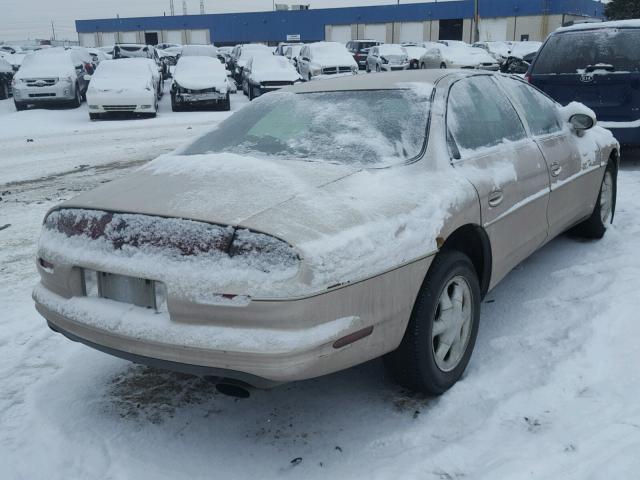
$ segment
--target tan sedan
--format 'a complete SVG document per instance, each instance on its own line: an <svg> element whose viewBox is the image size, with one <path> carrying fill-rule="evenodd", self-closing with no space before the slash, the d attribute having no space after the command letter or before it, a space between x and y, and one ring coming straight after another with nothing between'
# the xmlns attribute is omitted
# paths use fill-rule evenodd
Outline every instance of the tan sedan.
<svg viewBox="0 0 640 480"><path fill-rule="evenodd" d="M592 112L578 104L561 107L521 79L486 72L419 70L306 83L258 99L185 148L155 160L129 176L62 203L46 215L37 260L41 280L33 294L37 308L52 329L95 348L134 361L263 387L328 374L383 355L398 382L412 389L440 395L459 379L470 359L479 326L481 298L516 265L555 236L571 228L585 236L601 238L614 215L619 146L609 132L597 126Z"/></svg>

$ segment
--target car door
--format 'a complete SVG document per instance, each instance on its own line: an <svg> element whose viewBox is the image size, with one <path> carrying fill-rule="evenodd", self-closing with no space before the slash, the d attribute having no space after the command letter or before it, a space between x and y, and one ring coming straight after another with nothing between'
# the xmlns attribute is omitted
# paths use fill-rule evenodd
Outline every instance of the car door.
<svg viewBox="0 0 640 480"><path fill-rule="evenodd" d="M447 104L447 121L448 141L454 167L462 173L476 189L481 207L481 221L490 239L492 252L492 286L496 283L514 267L544 243L548 235L547 209L549 194L549 177L546 164L538 146L527 134L525 127L513 105L491 76L480 75L457 80L450 88Z"/></svg>
<svg viewBox="0 0 640 480"><path fill-rule="evenodd" d="M500 81L512 99L514 104L526 121L533 137L541 151L549 168L551 189L548 212L548 218L551 238L561 233L592 212L596 201L603 170L598 159L594 157L595 162L580 156L576 135L568 125L564 125L555 102L526 82L512 77L501 77Z"/></svg>

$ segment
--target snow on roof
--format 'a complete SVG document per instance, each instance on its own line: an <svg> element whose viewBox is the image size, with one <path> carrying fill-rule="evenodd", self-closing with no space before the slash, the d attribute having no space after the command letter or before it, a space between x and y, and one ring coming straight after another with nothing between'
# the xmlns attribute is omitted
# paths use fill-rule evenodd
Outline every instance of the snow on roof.
<svg viewBox="0 0 640 480"><path fill-rule="evenodd" d="M381 55L406 55L406 50L402 46L395 44L382 44L377 47Z"/></svg>
<svg viewBox="0 0 640 480"><path fill-rule="evenodd" d="M603 28L640 28L640 19L633 19L629 20L623 20L603 22L586 22L556 29L554 33L558 33L570 31L587 30Z"/></svg>
<svg viewBox="0 0 640 480"><path fill-rule="evenodd" d="M324 64L331 65L343 64L346 65L357 65L351 54L342 43L335 42L317 42L309 45L310 50L314 61L318 61Z"/></svg>
<svg viewBox="0 0 640 480"><path fill-rule="evenodd" d="M15 76L17 79L24 78L75 76L75 69L70 52L62 48L53 48L51 49L35 51L25 56L20 69Z"/></svg>
<svg viewBox="0 0 640 480"><path fill-rule="evenodd" d="M126 58L115 60L104 60L98 66L90 82L90 89L95 90L144 89L152 84L152 72L146 59L140 58Z"/></svg>

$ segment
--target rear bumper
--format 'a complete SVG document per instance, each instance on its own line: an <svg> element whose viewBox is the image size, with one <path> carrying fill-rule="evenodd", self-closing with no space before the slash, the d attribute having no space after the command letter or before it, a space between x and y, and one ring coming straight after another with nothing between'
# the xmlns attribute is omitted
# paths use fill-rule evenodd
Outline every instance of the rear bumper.
<svg viewBox="0 0 640 480"><path fill-rule="evenodd" d="M99 350L135 361L180 371L236 379L258 387L315 377L341 370L380 356L396 348L402 339L418 290L433 257L426 257L391 271L350 285L307 297L277 300L252 300L245 305L202 304L170 297L168 303L170 313L160 313L133 305L65 291L64 285L73 284L78 288L77 268L59 268L50 274L38 266L43 281L33 291L37 311L45 318L52 329ZM346 345L334 346L334 341L370 328L366 336Z"/></svg>
<svg viewBox="0 0 640 480"><path fill-rule="evenodd" d="M621 145L640 146L640 118L639 120L628 122L620 122L598 121L598 125L611 131L611 132Z"/></svg>

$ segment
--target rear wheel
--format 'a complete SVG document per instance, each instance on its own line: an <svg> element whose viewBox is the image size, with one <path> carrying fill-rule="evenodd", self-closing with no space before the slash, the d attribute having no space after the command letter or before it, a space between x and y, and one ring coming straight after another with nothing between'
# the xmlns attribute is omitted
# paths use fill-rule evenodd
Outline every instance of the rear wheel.
<svg viewBox="0 0 640 480"><path fill-rule="evenodd" d="M420 69L426 69L426 67L425 63L420 63Z"/></svg>
<svg viewBox="0 0 640 480"><path fill-rule="evenodd" d="M379 64L376 64L376 72L380 72L381 70L381 68Z"/></svg>
<svg viewBox="0 0 640 480"><path fill-rule="evenodd" d="M0 84L0 99L5 99L9 98L9 86L7 82L2 82L2 84Z"/></svg>
<svg viewBox="0 0 640 480"><path fill-rule="evenodd" d="M230 97L228 93L227 94L225 98L220 104L220 110L225 111L230 111Z"/></svg>
<svg viewBox="0 0 640 480"><path fill-rule="evenodd" d="M176 100L176 99L175 95L172 95L171 98L171 107L173 112L178 112L182 110L181 104L180 106Z"/></svg>
<svg viewBox="0 0 640 480"><path fill-rule="evenodd" d="M365 68L366 72L367 73L371 73L371 71L368 61Z"/></svg>
<svg viewBox="0 0 640 480"><path fill-rule="evenodd" d="M442 62L440 65L440 69L446 69L447 67L446 63Z"/></svg>
<svg viewBox="0 0 640 480"><path fill-rule="evenodd" d="M385 364L397 382L406 388L434 395L442 394L460 378L468 363L477 337L480 315L480 299L481 295L478 278L472 263L466 255L456 251L443 251L436 256L431 266L414 305L411 317L400 346L385 357Z"/></svg>
<svg viewBox="0 0 640 480"><path fill-rule="evenodd" d="M593 211L590 217L572 229L573 234L587 238L599 239L603 237L608 227L612 222L615 206L617 187L616 178L614 168L610 162L606 169L601 185L599 194Z"/></svg>
<svg viewBox="0 0 640 480"><path fill-rule="evenodd" d="M77 83L75 86L75 95L74 99L70 102L70 106L73 108L79 108L82 102L82 96L79 85Z"/></svg>

